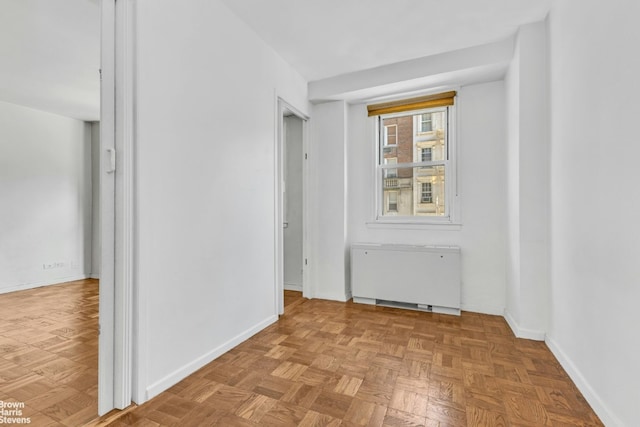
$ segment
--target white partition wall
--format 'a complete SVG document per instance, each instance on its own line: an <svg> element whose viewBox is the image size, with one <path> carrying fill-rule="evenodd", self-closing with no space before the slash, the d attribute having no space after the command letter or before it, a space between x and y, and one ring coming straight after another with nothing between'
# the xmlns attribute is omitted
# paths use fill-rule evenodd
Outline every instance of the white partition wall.
<svg viewBox="0 0 640 427"><path fill-rule="evenodd" d="M136 106L137 268L135 280L138 288L138 337L136 401L142 402L156 395L240 342L276 320L275 237L276 193L275 146L278 95L307 115L306 81L261 40L220 1L198 0L177 3L169 0L138 0L136 11L137 75Z"/></svg>
<svg viewBox="0 0 640 427"><path fill-rule="evenodd" d="M635 1L568 0L554 3L549 17L551 136L551 208L550 212L551 298L548 343L601 419L607 426L634 426L638 424L638 403L640 399L640 366L637 356L640 352L637 326L640 322L639 300L640 202L638 184L640 180L638 131L640 58L638 54L640 3Z"/></svg>

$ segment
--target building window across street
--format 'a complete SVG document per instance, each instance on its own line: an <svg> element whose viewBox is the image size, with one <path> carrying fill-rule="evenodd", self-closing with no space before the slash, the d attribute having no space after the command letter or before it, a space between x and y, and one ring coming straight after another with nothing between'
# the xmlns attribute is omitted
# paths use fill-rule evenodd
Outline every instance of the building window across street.
<svg viewBox="0 0 640 427"><path fill-rule="evenodd" d="M432 161L432 149L431 147L421 148L421 161L424 162L428 162Z"/></svg>
<svg viewBox="0 0 640 427"><path fill-rule="evenodd" d="M397 212L398 208L398 193L395 191L389 191L387 197L388 197L387 204L387 210L390 212Z"/></svg>
<svg viewBox="0 0 640 427"><path fill-rule="evenodd" d="M421 183L421 203L432 203L433 199L432 194L432 186L431 182L425 182Z"/></svg>
<svg viewBox="0 0 640 427"><path fill-rule="evenodd" d="M433 130L432 127L432 118L431 114L427 113L420 115L419 128L420 132L424 133L425 132L430 132Z"/></svg>
<svg viewBox="0 0 640 427"><path fill-rule="evenodd" d="M387 178L396 178L397 176L397 169L393 168L389 168L385 170L385 174ZM397 158L385 158L385 164L389 165L396 164L397 164Z"/></svg>
<svg viewBox="0 0 640 427"><path fill-rule="evenodd" d="M386 125L384 128L384 144L385 146L390 145L396 145L397 143L397 125L391 124L390 125Z"/></svg>

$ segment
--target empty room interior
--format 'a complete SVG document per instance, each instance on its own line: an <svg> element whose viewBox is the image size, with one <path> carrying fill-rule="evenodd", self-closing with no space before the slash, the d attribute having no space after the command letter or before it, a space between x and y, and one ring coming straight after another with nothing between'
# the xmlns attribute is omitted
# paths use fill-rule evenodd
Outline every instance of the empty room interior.
<svg viewBox="0 0 640 427"><path fill-rule="evenodd" d="M71 1L62 2L10 1L2 3L0 17L0 171L0 317L0 401L25 404L23 409L3 406L1 423L28 421L35 425L46 425L50 422L79 426L96 417L98 409L98 280L100 273L99 203L100 39L100 13L98 1ZM40 414L47 409L52 417Z"/></svg>
<svg viewBox="0 0 640 427"><path fill-rule="evenodd" d="M0 24L0 397L5 421L49 425L278 425L635 426L640 398L640 315L635 304L640 300L640 204L637 132L640 92L640 3L629 0L335 1L297 0L11 0L1 3Z"/></svg>

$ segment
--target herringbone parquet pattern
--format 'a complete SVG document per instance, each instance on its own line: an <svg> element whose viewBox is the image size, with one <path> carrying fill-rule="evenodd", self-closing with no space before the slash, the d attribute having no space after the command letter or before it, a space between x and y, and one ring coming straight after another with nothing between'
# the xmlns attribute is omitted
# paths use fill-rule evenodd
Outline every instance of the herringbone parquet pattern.
<svg viewBox="0 0 640 427"><path fill-rule="evenodd" d="M222 356L151 401L125 414L109 425L116 426L153 426L164 425L187 426L428 426L598 426L602 424L543 342L516 339L502 317L463 312L459 317L345 303L294 298L289 294L286 313L278 322Z"/></svg>

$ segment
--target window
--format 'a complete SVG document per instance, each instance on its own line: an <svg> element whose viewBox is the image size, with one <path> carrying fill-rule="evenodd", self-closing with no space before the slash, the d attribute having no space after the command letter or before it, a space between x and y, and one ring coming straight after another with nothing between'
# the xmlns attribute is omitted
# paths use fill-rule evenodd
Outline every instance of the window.
<svg viewBox="0 0 640 427"><path fill-rule="evenodd" d="M435 99L431 97L419 98L420 102L411 102L415 99L368 106L369 116L375 116L377 128L378 153L375 166L377 172L375 188L377 200L375 218L376 222L431 224L455 223L457 216L457 198L455 180L455 142L453 137L454 103L455 92L449 92L443 97Z"/></svg>
<svg viewBox="0 0 640 427"><path fill-rule="evenodd" d="M394 213L398 211L398 192L394 191L389 191L387 197L387 211L390 212L394 212Z"/></svg>
<svg viewBox="0 0 640 427"><path fill-rule="evenodd" d="M385 174L387 178L396 178L397 176L397 169L393 168L390 168L385 170ZM397 164L397 158L393 157L395 158L385 158L385 164Z"/></svg>
<svg viewBox="0 0 640 427"><path fill-rule="evenodd" d="M397 125L393 124L394 125L386 125L384 128L384 144L385 146L392 145L397 145Z"/></svg>
<svg viewBox="0 0 640 427"><path fill-rule="evenodd" d="M422 148L421 151L421 162L428 162L432 161L432 148L430 147L426 147L428 148Z"/></svg>
<svg viewBox="0 0 640 427"><path fill-rule="evenodd" d="M433 201L432 190L432 186L431 182L425 182L421 183L421 203L432 203Z"/></svg>
<svg viewBox="0 0 640 427"><path fill-rule="evenodd" d="M419 131L423 133L426 132L431 132L432 130L432 119L431 114L427 113L420 115L419 130Z"/></svg>

